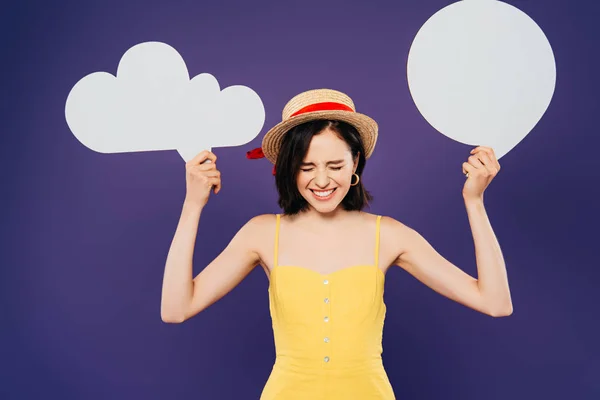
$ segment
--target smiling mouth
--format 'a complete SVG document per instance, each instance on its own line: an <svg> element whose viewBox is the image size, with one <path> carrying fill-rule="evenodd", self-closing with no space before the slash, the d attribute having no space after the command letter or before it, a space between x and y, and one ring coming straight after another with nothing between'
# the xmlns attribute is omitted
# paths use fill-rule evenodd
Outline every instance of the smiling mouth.
<svg viewBox="0 0 600 400"><path fill-rule="evenodd" d="M326 191L320 190L316 190L310 189L316 196L326 198L333 194L337 188L333 188L335 189L325 190Z"/></svg>

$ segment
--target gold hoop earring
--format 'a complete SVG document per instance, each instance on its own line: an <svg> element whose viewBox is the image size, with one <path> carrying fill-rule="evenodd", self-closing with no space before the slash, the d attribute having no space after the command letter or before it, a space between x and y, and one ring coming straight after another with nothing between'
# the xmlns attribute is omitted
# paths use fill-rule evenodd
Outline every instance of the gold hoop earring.
<svg viewBox="0 0 600 400"><path fill-rule="evenodd" d="M360 179L359 174L358 176L356 173L352 175L357 177L356 183L352 183L352 179L351 182L351 186L355 186L359 183Z"/></svg>

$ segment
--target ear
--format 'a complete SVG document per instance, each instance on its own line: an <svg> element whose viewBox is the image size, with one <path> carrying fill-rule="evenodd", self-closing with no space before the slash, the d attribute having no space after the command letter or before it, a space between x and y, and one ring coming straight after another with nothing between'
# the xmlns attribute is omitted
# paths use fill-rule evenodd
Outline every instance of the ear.
<svg viewBox="0 0 600 400"><path fill-rule="evenodd" d="M353 173L355 173L357 169L359 160L360 153L359 151L354 159L353 166Z"/></svg>

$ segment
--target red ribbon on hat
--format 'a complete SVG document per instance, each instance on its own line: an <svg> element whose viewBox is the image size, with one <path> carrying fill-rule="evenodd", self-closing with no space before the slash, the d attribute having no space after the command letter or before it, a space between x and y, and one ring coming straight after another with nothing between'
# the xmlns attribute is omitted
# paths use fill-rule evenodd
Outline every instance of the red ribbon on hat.
<svg viewBox="0 0 600 400"><path fill-rule="evenodd" d="M265 156L263 152L262 147L259 147L246 152L246 157L249 159L255 159L264 158ZM276 174L276 170L274 165L271 173L274 175Z"/></svg>
<svg viewBox="0 0 600 400"><path fill-rule="evenodd" d="M310 112L325 111L346 111L355 112L352 108L343 104L334 102L323 102L321 103L317 103L306 106L292 114L290 118L298 115L303 114Z"/></svg>
<svg viewBox="0 0 600 400"><path fill-rule="evenodd" d="M302 108L294 113L288 118L291 118L303 114L311 112L324 111L344 111L355 112L352 108L346 105L340 103L332 102L322 102L320 103L315 103ZM263 152L262 147L258 147L247 152L246 155L248 159L253 159L264 158L265 156ZM276 170L274 165L272 172L275 176Z"/></svg>
<svg viewBox="0 0 600 400"><path fill-rule="evenodd" d="M248 159L253 159L264 158L265 156L263 152L262 147L257 147L259 148L256 148L247 152L246 155Z"/></svg>

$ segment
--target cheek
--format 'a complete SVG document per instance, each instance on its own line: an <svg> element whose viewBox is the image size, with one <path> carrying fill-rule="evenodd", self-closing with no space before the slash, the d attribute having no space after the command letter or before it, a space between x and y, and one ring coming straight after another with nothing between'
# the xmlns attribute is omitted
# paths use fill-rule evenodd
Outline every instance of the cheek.
<svg viewBox="0 0 600 400"><path fill-rule="evenodd" d="M307 178L306 174L299 174L297 180L297 184L298 188L300 191L304 190L307 186L310 180L310 179Z"/></svg>
<svg viewBox="0 0 600 400"><path fill-rule="evenodd" d="M349 186L351 182L352 179L352 175L347 172L349 171L336 171L335 176L335 180L340 184L345 186Z"/></svg>

